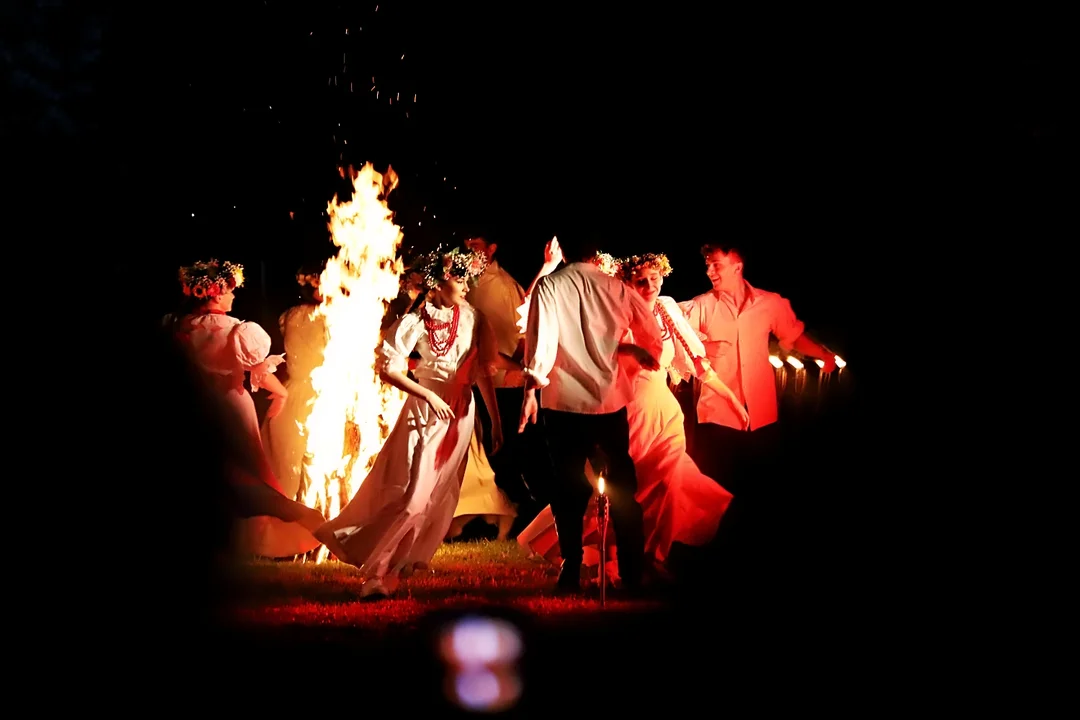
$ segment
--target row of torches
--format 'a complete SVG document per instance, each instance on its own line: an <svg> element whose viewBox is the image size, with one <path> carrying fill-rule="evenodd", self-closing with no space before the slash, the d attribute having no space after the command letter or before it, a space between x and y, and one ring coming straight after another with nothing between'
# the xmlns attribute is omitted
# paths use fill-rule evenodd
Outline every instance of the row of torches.
<svg viewBox="0 0 1080 720"><path fill-rule="evenodd" d="M782 393L786 388L788 376L784 368L785 361L795 371L795 393L800 394L805 389L806 377L806 371L805 364L796 357L789 355L783 361L778 355L770 355L769 361L775 369L777 381ZM837 378L841 377L847 364L839 355L833 355L837 368ZM822 388L828 385L831 375L820 371L817 376L818 387ZM824 365L824 361L820 359L813 359L820 370Z"/></svg>

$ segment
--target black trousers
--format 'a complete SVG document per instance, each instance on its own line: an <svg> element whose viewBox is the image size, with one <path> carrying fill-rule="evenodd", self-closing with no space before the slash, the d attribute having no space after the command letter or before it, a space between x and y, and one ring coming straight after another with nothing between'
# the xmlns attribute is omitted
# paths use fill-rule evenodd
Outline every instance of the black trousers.
<svg viewBox="0 0 1080 720"><path fill-rule="evenodd" d="M482 428L483 444L495 476L495 483L517 507L518 517L511 532L512 535L532 521L542 508L550 502L547 491L552 473L551 462L541 428L535 425L527 425L523 433L518 434L518 426L524 394L524 388L496 388L495 392L503 431L504 444L499 453L491 455L491 419L479 391L474 391L478 410L477 416Z"/></svg>
<svg viewBox="0 0 1080 720"><path fill-rule="evenodd" d="M769 494L776 486L779 467L778 452L780 448L778 423L774 423L752 431L744 431L712 423L700 423L695 428L696 441L694 450L691 454L700 469L734 495L755 497Z"/></svg>
<svg viewBox="0 0 1080 720"><path fill-rule="evenodd" d="M606 492L610 499L610 520L616 536L619 573L625 585L632 587L640 584L644 565L644 541L642 508L635 498L637 480L633 461L629 453L629 432L627 412L625 408L614 413L594 415L564 412L545 409L541 411L543 429L554 471L551 486L551 506L555 521L565 568L580 567L583 556L582 540L584 516L593 490L585 474L585 462L597 447L604 453L607 463L605 478Z"/></svg>

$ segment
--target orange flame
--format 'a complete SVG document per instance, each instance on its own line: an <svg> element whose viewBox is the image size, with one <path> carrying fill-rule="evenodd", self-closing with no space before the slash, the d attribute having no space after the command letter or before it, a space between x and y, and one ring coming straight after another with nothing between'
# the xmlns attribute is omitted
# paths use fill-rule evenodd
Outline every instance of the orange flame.
<svg viewBox="0 0 1080 720"><path fill-rule="evenodd" d="M403 266L397 254L403 235L386 203L386 196L396 187L398 178L391 168L382 176L368 163L353 177L354 193L351 200L343 203L335 196L328 206L333 241L340 249L337 256L329 260L318 281L322 301L313 314L313 319L322 316L328 336L322 365L312 372L311 380L315 395L311 412L303 429L307 438L305 466L307 485L303 500L308 506L320 509L327 518L335 516L352 497L373 463L404 405L405 393L381 382L376 367L376 352L381 336L381 322L390 301L397 297ZM315 560L321 562L327 554L324 546Z"/></svg>

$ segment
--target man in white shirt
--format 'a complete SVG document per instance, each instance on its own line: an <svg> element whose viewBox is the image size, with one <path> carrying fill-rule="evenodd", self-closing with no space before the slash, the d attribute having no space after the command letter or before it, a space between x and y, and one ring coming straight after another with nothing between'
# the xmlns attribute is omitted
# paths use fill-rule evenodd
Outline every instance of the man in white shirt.
<svg viewBox="0 0 1080 720"><path fill-rule="evenodd" d="M478 421L482 423L484 442L495 477L495 483L517 507L517 525L524 526L544 507L537 498L551 473L548 454L539 428L530 428L524 433L517 433L517 422L523 400L525 379L521 372L499 370L493 379L503 426L504 448L497 454L491 454L490 441L491 434L490 421L483 404L478 402ZM487 259L487 268L467 296L467 302L482 313L494 331L500 354L518 364L522 360L524 339L518 325L518 309L525 301L525 290L495 259L498 243L490 242L490 236L478 234L468 238L464 243L470 250L483 253Z"/></svg>
<svg viewBox="0 0 1080 720"><path fill-rule="evenodd" d="M630 355L645 367L657 370L662 344L659 328L648 305L636 292L620 281L603 273L591 260L599 249L593 243L573 238L561 243L568 265L538 281L531 297L525 342L524 370L527 379L518 432L537 420L539 403L544 433L554 469L551 490L551 505L557 528L563 564L557 587L564 591L580 589L583 519L593 491L584 472L585 460L598 445L608 462L605 478L618 552L619 574L626 589L640 589L645 558L641 508L634 496L638 482L629 450L629 430L626 407L632 396L632 380L620 369L619 355ZM622 344L628 330L632 331L635 345Z"/></svg>
<svg viewBox="0 0 1080 720"><path fill-rule="evenodd" d="M743 277L743 256L735 247L711 243L701 248L712 290L679 305L691 324L703 339L707 358L723 383L733 390L750 415L750 426L747 431L729 401L708 388L702 387L697 404L697 421L694 458L703 472L722 484L738 498L757 493L769 470L769 464L775 453L778 412L775 372L769 361L769 336L775 335L783 348L823 360L825 373L836 369L835 356L807 337L788 300L778 294L753 287Z"/></svg>

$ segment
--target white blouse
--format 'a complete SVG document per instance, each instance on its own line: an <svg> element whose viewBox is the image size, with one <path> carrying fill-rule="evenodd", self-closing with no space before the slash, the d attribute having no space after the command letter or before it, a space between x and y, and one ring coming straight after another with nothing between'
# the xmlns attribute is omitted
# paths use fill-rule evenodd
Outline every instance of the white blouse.
<svg viewBox="0 0 1080 720"><path fill-rule="evenodd" d="M409 356L416 350L422 358L412 372L418 380L472 383L481 375L494 375L494 354L496 350L496 340L490 326L478 310L467 303L461 303L456 338L445 355L437 356L431 348L426 327L419 310L404 315L387 330L380 351L383 371L407 373ZM423 306L432 320L438 323L452 322L454 307L438 308L426 300ZM448 341L452 327L435 331L436 341ZM474 367L465 368L466 363L472 362L474 350L478 356ZM468 369L468 377L456 378L461 369Z"/></svg>

